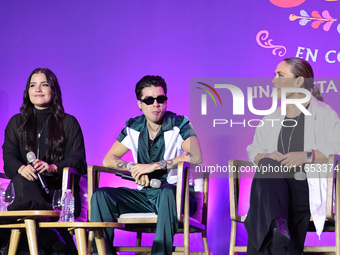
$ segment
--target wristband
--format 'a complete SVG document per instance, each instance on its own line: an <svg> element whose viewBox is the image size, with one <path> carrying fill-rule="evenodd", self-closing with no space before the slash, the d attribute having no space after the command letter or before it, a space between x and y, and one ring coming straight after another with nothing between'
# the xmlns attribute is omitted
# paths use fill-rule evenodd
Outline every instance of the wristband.
<svg viewBox="0 0 340 255"><path fill-rule="evenodd" d="M312 162L313 164L315 161L315 152L316 151L312 150L313 155Z"/></svg>
<svg viewBox="0 0 340 255"><path fill-rule="evenodd" d="M159 161L158 165L159 165L161 170L167 170L167 162L164 160L160 160L162 161Z"/></svg>
<svg viewBox="0 0 340 255"><path fill-rule="evenodd" d="M52 164L53 173L57 173L58 171L58 167L54 164Z"/></svg>
<svg viewBox="0 0 340 255"><path fill-rule="evenodd" d="M134 163L135 162L131 162L127 163L126 167L129 172L131 172L130 165Z"/></svg>

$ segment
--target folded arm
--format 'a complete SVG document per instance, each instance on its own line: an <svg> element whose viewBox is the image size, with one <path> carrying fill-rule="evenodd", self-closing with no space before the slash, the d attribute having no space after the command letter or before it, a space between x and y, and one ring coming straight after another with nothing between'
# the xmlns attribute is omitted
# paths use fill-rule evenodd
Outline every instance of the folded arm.
<svg viewBox="0 0 340 255"><path fill-rule="evenodd" d="M202 157L200 145L198 140L196 136L191 136L185 140L182 144L182 148L184 151L184 153L172 159L166 160L167 164L167 169L176 169L179 162L184 161L189 162L195 164L200 164L202 161ZM148 164L137 164L130 166L132 175L136 179L134 180L139 180L141 176L152 172L158 170L162 170L161 166L161 162L156 162Z"/></svg>
<svg viewBox="0 0 340 255"><path fill-rule="evenodd" d="M178 163L182 161L190 162L196 164L200 164L202 161L202 157L200 145L198 140L196 136L191 136L185 140L182 144L182 148L184 151L184 153L172 159L166 160L167 164L167 169L172 169L177 168ZM118 170L128 170L127 167L128 162L120 159L130 150L118 141L116 141L106 155L103 161L103 166ZM149 180L147 174L161 169L161 162L155 162L148 164L137 164L135 163L130 165L131 174L136 181L136 183L141 185L148 186L149 184Z"/></svg>

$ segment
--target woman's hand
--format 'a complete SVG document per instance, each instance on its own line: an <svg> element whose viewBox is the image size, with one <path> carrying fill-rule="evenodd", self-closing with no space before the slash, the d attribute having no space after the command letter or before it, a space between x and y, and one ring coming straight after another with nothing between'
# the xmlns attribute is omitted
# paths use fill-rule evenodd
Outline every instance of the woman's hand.
<svg viewBox="0 0 340 255"><path fill-rule="evenodd" d="M132 177L135 179L136 183L141 185L145 186L145 184L141 184L139 183L143 181L141 177L156 170L157 164L136 164L130 166L131 172ZM146 180L144 176L144 181L146 184ZM149 181L148 178L147 181Z"/></svg>
<svg viewBox="0 0 340 255"><path fill-rule="evenodd" d="M22 165L18 170L18 173L22 176L30 181L34 181L38 178L36 174L35 175L36 170L34 169L32 165L28 164L30 165L24 166L26 165Z"/></svg>
<svg viewBox="0 0 340 255"><path fill-rule="evenodd" d="M54 172L54 167L43 161L39 159L36 159L33 163L33 167L35 168L37 172L42 173L46 171L46 172L50 173L54 173L55 171Z"/></svg>
<svg viewBox="0 0 340 255"><path fill-rule="evenodd" d="M284 155L282 155L281 160L278 161L282 164L281 165L287 166L289 168L296 167L301 165L305 163L307 163L307 159L306 152L302 151L298 151L300 152L290 152Z"/></svg>
<svg viewBox="0 0 340 255"><path fill-rule="evenodd" d="M282 156L284 156L281 152L277 151L275 151L271 153L267 153L265 156L265 158L270 158L279 162L282 160Z"/></svg>
<svg viewBox="0 0 340 255"><path fill-rule="evenodd" d="M254 158L254 162L258 165L260 160L264 158L270 158L277 161L280 161L283 155L283 154L277 151L275 151L271 153L262 153L256 154L258 155Z"/></svg>

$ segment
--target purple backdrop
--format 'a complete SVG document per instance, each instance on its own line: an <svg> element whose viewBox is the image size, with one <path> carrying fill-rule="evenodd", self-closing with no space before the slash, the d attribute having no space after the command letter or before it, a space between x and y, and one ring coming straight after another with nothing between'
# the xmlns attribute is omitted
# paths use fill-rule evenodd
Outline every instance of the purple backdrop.
<svg viewBox="0 0 340 255"><path fill-rule="evenodd" d="M117 1L107 0L97 1L83 0L67 1L63 0L55 1L0 1L0 55L1 59L0 78L0 131L3 132L10 117L19 112L26 80L30 72L37 67L48 67L56 74L61 85L65 109L77 118L84 132L88 165L99 164L123 127L126 119L140 114L134 94L134 85L145 74L157 74L164 77L169 87L168 109L189 116L191 111L189 102L191 78L217 78L272 77L276 66L283 58L297 55L310 61L317 77L339 77L340 57L340 3L320 0L260 1L202 1ZM209 211L208 240L213 255L227 253L230 231L227 179L211 179L209 194ZM225 158L246 158L245 148L251 141L254 130L245 132L237 128L232 135L244 137L237 144L237 151L232 145L222 152ZM210 162L223 142L210 143L197 122L193 124L199 135L203 149L204 163ZM335 100L340 84L335 84L336 90L330 90L326 100L335 108L340 109ZM102 185L120 186L120 179L103 180ZM241 226L242 234L236 242L246 243L246 235ZM203 246L196 236L190 240L198 247ZM118 235L117 243L131 234ZM222 141L228 142L228 133ZM145 241L151 244L152 236ZM311 237L311 242L316 242L316 238ZM0 135L0 145L4 136ZM0 169L4 164L0 161Z"/></svg>

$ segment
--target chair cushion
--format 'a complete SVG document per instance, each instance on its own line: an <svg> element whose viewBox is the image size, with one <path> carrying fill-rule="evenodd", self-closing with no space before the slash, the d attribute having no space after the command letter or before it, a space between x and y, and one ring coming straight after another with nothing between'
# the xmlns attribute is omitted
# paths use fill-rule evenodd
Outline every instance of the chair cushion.
<svg viewBox="0 0 340 255"><path fill-rule="evenodd" d="M157 223L157 215L154 213L124 213L126 214L121 214L118 220L119 223L130 224L141 224L139 223L148 224L153 224ZM149 232L148 230L147 232ZM152 230L151 232L153 232Z"/></svg>
<svg viewBox="0 0 340 255"><path fill-rule="evenodd" d="M195 179L194 182L195 195L195 199L197 203L197 207L196 211L192 217L190 217L196 220L196 221L200 223L202 222L203 206L203 179ZM123 219L126 218L153 218L158 216L154 213L124 213L126 214L122 214L118 217Z"/></svg>
<svg viewBox="0 0 340 255"><path fill-rule="evenodd" d="M119 218L137 218L135 217L142 218L151 218L156 217L158 216L154 213L150 213L152 212L148 213L125 213L120 215Z"/></svg>
<svg viewBox="0 0 340 255"><path fill-rule="evenodd" d="M154 213L124 213L126 214L121 214L119 218L118 217L118 222L127 224L150 223L156 223L157 221L157 215ZM189 219L190 225L199 229L205 229L205 226L199 221L191 217ZM192 232L194 232L193 229Z"/></svg>

